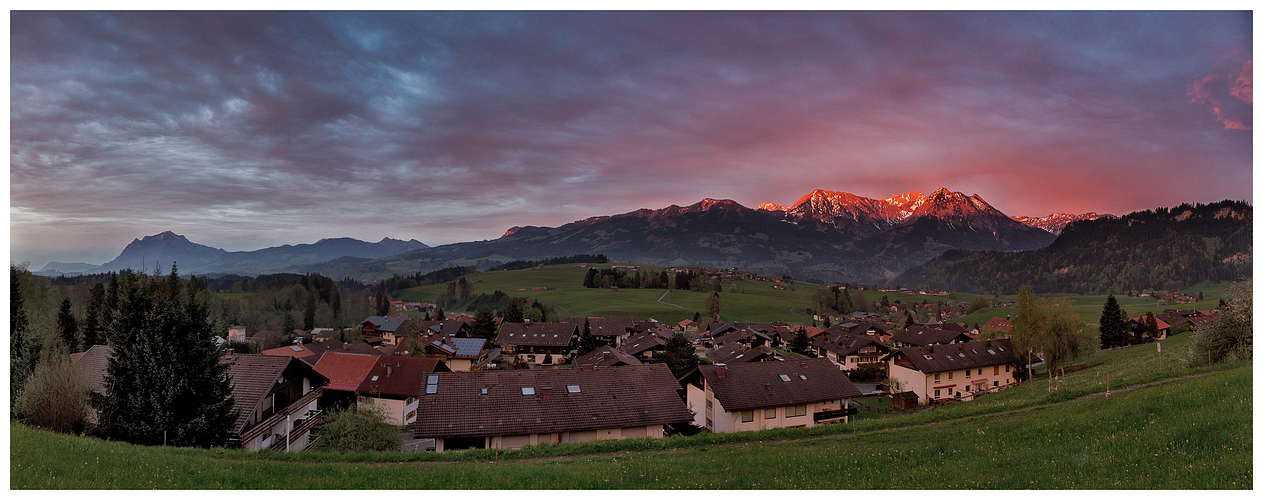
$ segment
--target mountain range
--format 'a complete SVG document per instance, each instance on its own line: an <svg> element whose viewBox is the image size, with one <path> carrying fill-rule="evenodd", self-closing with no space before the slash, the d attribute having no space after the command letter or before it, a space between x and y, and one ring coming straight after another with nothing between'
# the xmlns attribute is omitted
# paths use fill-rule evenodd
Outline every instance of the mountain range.
<svg viewBox="0 0 1263 500"><path fill-rule="evenodd" d="M45 275L106 273L128 269L151 271L158 269L169 270L172 263L177 264L181 273L214 274L254 274L271 272L292 266L320 263L344 257L367 259L384 257L427 247L424 243L414 240L405 241L388 238L372 243L350 238L334 238L322 239L313 244L285 245L258 250L233 252L196 243L169 230L158 234L134 240L124 248L118 257L102 265L51 262L36 274Z"/></svg>
<svg viewBox="0 0 1263 500"><path fill-rule="evenodd" d="M519 226L508 229L502 237L492 240L448 244L370 261L348 259L289 269L293 272L317 272L332 276L382 277L473 263L481 268L516 259L529 260L576 254L603 254L615 261L650 264L736 267L764 273L834 281L879 282L951 249L1014 251L1045 247L1057 237L1048 231L1020 223L1000 212L977 195L969 196L943 188L928 195L916 191L878 200L846 193L816 190L789 206L766 203L752 209L730 200L705 199L692 205L638 210L618 215L591 217L557 227Z"/></svg>
<svg viewBox="0 0 1263 500"><path fill-rule="evenodd" d="M508 229L501 238L429 247L420 242L385 239L375 244L347 238L324 239L314 244L287 245L248 252L233 252L194 243L170 231L132 241L114 261L79 271L53 267L90 266L86 264L51 263L42 271L96 273L178 263L181 272L204 274L253 274L283 272L317 272L329 276L369 279L408 274L473 263L481 269L512 260L534 260L577 254L603 254L616 261L650 264L734 267L769 274L834 281L874 283L894 277L949 250L1019 251L1046 247L1070 221L1111 216L1054 214L1040 218L1007 216L976 195L969 196L943 188L928 194L915 190L879 200L843 192L815 190L788 206L766 202L752 209L730 200L705 199L691 205L639 210L617 215L590 217L557 227L521 226Z"/></svg>

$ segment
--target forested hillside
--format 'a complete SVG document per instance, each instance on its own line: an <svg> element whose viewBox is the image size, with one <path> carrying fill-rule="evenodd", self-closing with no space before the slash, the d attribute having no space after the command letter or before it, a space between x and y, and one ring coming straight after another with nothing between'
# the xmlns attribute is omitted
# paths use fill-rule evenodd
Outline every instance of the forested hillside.
<svg viewBox="0 0 1263 500"><path fill-rule="evenodd" d="M1032 284L1038 293L1100 294L1150 290L1176 290L1203 281L1234 281L1252 276L1252 205L1241 201L1223 201L1206 205L1187 205L1132 213L1120 218L1108 218L1076 222L1067 227L1054 243L1047 248L1012 253L996 252L948 251L937 258L907 271L891 282L904 286L938 288L977 293L1013 293L1021 284Z"/></svg>

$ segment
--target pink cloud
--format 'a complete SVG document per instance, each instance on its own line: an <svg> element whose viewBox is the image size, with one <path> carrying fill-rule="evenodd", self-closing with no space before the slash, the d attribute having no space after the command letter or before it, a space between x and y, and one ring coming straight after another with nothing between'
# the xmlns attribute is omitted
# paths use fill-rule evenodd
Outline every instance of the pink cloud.
<svg viewBox="0 0 1263 500"><path fill-rule="evenodd" d="M1214 72L1194 82L1189 91L1192 102L1206 106L1215 116L1216 121L1222 123L1225 129L1240 130L1252 130L1252 60L1243 63L1240 69Z"/></svg>

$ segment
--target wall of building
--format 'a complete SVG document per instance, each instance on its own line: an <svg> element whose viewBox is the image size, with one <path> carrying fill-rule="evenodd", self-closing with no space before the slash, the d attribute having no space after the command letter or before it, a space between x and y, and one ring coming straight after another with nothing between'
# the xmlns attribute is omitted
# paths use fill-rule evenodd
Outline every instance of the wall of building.
<svg viewBox="0 0 1263 500"><path fill-rule="evenodd" d="M567 432L541 433L501 436L492 436L485 438L486 447L492 449L517 449L527 446L535 446L551 443L581 443L600 440L637 438L641 437L660 438L664 437L664 427L661 423L652 425ZM445 447L444 438L435 438L435 450L439 452L444 451Z"/></svg>

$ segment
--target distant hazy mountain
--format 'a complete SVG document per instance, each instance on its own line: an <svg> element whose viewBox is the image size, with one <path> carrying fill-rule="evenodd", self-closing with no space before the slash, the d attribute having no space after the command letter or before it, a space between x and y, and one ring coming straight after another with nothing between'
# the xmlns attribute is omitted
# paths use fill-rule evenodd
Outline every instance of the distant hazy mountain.
<svg viewBox="0 0 1263 500"><path fill-rule="evenodd" d="M284 245L253 251L231 252L195 243L180 235L165 230L163 233L134 240L113 260L100 266L91 266L78 270L63 269L50 263L38 274L102 273L129 269L151 272L159 268L167 273L174 262L182 273L213 274L254 274L276 272L293 266L313 264L342 258L373 259L428 247L415 239L406 241L388 238L372 243L350 238L334 238L322 239L313 244Z"/></svg>
<svg viewBox="0 0 1263 500"><path fill-rule="evenodd" d="M766 203L753 210L730 200L705 199L692 205L640 210L619 215L592 217L554 228L529 226L511 228L499 239L439 246L366 262L345 261L295 268L291 272L315 271L330 275L381 277L476 263L482 268L513 259L529 260L577 254L605 254L614 260L652 264L736 267L762 272L832 280L876 282L928 260L949 249L1019 250L1043 247L1055 238L1051 233L1017 223L979 198L941 189L928 196L916 191L877 201L841 192L814 191L790 207Z"/></svg>
<svg viewBox="0 0 1263 500"><path fill-rule="evenodd" d="M1058 236L1066 226L1073 222L1084 220L1095 220L1099 218L1113 218L1117 216L1109 214L1098 214L1094 212L1090 212L1081 214L1054 213L1044 217L1037 217L1017 216L1011 217L1016 221L1031 227L1036 227L1047 231Z"/></svg>
<svg viewBox="0 0 1263 500"><path fill-rule="evenodd" d="M174 261L182 271L188 271L211 262L228 252L224 250L191 242L183 236L175 234L170 231L165 231L156 235L135 239L113 260L87 271L93 273L100 273L130 269L152 272L160 267L165 272L169 271Z"/></svg>
<svg viewBox="0 0 1263 500"><path fill-rule="evenodd" d="M41 269L32 274L51 276L81 274L84 272L100 266L96 264L82 263L67 263L51 261Z"/></svg>

